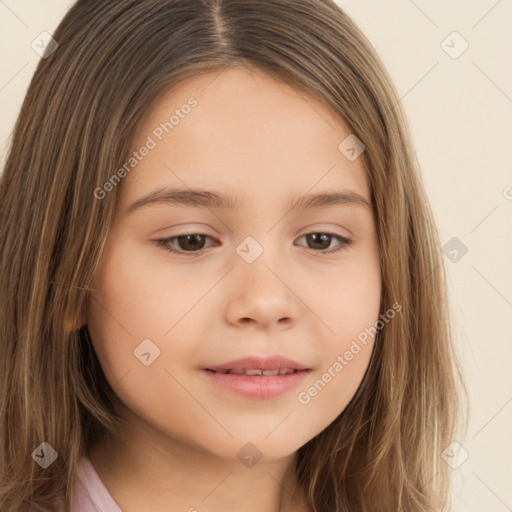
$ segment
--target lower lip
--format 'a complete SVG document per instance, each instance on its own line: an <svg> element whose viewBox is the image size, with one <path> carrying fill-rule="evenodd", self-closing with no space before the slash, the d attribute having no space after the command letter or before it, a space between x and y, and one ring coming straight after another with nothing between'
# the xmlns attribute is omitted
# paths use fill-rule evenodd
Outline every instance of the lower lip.
<svg viewBox="0 0 512 512"><path fill-rule="evenodd" d="M271 376L254 376L216 373L208 370L202 370L203 374L218 386L248 398L263 400L269 400L287 392L299 385L303 380L310 370L303 370L288 374Z"/></svg>

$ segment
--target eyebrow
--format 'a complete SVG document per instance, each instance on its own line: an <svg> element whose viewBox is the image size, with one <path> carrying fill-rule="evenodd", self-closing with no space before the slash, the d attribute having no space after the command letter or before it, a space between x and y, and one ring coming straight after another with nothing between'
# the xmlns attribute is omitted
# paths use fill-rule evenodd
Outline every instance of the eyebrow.
<svg viewBox="0 0 512 512"><path fill-rule="evenodd" d="M241 204L240 199L233 196L225 196L213 191L192 189L175 189L161 188L133 202L126 210L126 216L134 211L151 205L160 204L197 207L199 208L234 209L238 208ZM368 200L359 194L349 190L304 195L297 199L294 198L289 205L290 209L295 208L303 210L334 206L354 205L363 207L371 211L371 206Z"/></svg>

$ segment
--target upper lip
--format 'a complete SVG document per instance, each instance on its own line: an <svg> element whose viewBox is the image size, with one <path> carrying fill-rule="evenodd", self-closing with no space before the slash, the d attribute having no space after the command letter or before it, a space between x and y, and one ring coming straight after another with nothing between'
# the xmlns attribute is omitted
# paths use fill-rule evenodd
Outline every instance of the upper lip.
<svg viewBox="0 0 512 512"><path fill-rule="evenodd" d="M291 359L281 356L263 357L265 356L251 356L244 358L235 360L219 365L214 365L204 368L207 370L219 371L226 370L261 369L262 370L277 370L283 368L302 370L309 370L310 368Z"/></svg>

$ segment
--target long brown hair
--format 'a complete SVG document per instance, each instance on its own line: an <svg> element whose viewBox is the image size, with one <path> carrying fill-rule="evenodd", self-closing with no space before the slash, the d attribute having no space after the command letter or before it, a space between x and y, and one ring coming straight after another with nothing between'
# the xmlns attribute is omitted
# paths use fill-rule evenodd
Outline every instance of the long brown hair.
<svg viewBox="0 0 512 512"><path fill-rule="evenodd" d="M0 502L3 512L50 509L61 502L69 511L78 463L91 441L102 432L117 433L121 423L116 412L120 401L109 385L82 327L86 320L89 285L106 240L120 186L100 200L94 195L127 160L139 124L158 96L183 78L242 64L255 67L316 96L342 118L365 146L364 157L377 224L383 284L381 302L382 313L399 301L402 311L378 333L368 369L356 395L336 420L298 451L297 475L314 512L369 511L411 512L449 510L449 469L440 454L464 430L461 398L466 392L450 329L444 265L439 239L398 95L377 53L352 20L331 0L134 0L114 1L80 0L72 6L53 35L59 47L41 59L27 92L15 129L0 188L0 352ZM58 458L44 470L30 456L45 441L58 453Z"/></svg>

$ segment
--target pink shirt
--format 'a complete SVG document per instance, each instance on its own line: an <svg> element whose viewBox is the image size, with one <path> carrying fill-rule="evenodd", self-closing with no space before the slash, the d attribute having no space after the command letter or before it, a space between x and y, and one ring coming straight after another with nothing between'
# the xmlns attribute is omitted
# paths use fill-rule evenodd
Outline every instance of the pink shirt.
<svg viewBox="0 0 512 512"><path fill-rule="evenodd" d="M75 500L72 508L73 512L123 512L114 500L104 485L91 463L88 457L84 456L79 463L78 472L78 480L76 490Z"/></svg>

